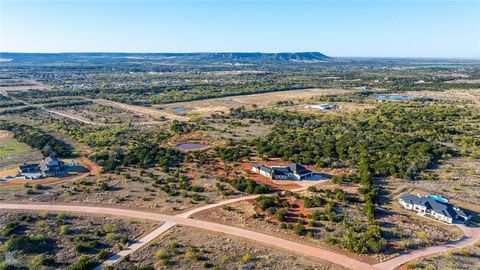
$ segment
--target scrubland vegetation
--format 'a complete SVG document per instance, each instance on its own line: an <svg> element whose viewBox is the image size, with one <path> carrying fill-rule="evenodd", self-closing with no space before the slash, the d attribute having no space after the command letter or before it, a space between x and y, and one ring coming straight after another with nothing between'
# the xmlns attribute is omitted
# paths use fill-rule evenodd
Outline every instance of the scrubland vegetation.
<svg viewBox="0 0 480 270"><path fill-rule="evenodd" d="M148 223L118 219L94 217L78 216L68 214L43 212L37 213L10 211L2 211L0 227L2 230L0 252L2 258L0 262L0 267L7 267L4 259L6 254L18 262L17 266L9 266L14 268L1 268L5 269L23 269L27 267L31 269L56 269L60 268L71 269L90 269L122 248L149 227Z"/></svg>
<svg viewBox="0 0 480 270"><path fill-rule="evenodd" d="M480 157L480 108L474 98L468 101L439 99L435 96L395 101L377 100L376 95L452 91L459 89L478 96L480 73L478 63L472 60L457 65L439 60L430 66L415 60L346 60L342 62L260 61L237 65L224 59L159 58L135 62L107 59L86 64L73 63L68 67L53 61L34 65L26 62L8 63L1 77L37 81L52 87L48 91L40 88L23 91L8 91L0 97L0 129L13 133L13 139L40 151L44 156L81 157L100 168L80 178L60 183L28 184L0 189L1 200L110 204L152 209L163 213L178 213L200 205L249 194L263 194L254 200L226 206L200 217L216 221L228 217L225 223L242 224L248 228L352 254L380 260L403 251L455 240L458 236L441 227L427 226L425 221L407 218L401 214L380 209L378 205L393 204L391 194L405 187L423 186L440 179L438 166L455 159L477 161ZM131 240L131 229L105 228L104 224L77 226L76 217L60 218L55 213L42 216L29 214L17 217L7 216L3 223L2 252L18 251L23 264L30 267L66 268L67 260L54 254L68 247L76 258L70 269L88 269ZM231 247L232 257L218 258L218 247L211 243L207 247L181 239L160 243L120 264L126 269L183 267L186 261L198 268L227 269L231 266L255 265L261 268L267 264L260 256ZM279 184L269 180L259 181L245 171L253 162L295 162L312 167L330 178L301 192L280 191ZM307 88L332 89L334 94L251 103L232 100L239 95L301 89ZM233 97L220 102L217 98L205 106L219 106L221 110L205 114L172 110L175 102L210 99L219 97ZM329 102L337 106L331 111L315 111L306 105ZM196 150L178 149L178 143L196 143L206 146ZM360 110L343 110L344 105L366 105ZM120 106L97 103L98 99L121 102ZM277 267L290 267L288 261L280 263L270 260ZM442 182L443 189L448 198L449 188ZM461 194L466 185L454 190ZM129 109L128 104L136 105L136 110ZM473 168L470 175L478 174Z"/></svg>

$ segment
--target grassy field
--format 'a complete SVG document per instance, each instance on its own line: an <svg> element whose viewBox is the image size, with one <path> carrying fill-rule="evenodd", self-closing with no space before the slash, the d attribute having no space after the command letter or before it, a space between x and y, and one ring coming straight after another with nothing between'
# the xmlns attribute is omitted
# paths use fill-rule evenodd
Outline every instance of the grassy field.
<svg viewBox="0 0 480 270"><path fill-rule="evenodd" d="M12 138L12 135L6 132L0 131L0 157L10 155L27 151L30 149L27 145L19 142Z"/></svg>

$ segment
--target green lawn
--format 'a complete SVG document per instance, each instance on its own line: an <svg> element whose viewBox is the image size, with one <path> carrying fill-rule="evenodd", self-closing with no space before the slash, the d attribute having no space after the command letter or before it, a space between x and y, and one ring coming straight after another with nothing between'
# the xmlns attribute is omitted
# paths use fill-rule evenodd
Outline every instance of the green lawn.
<svg viewBox="0 0 480 270"><path fill-rule="evenodd" d="M0 157L13 154L22 152L26 151L30 149L30 147L25 144L21 143L20 143L14 139L10 138L3 138L5 139L0 139Z"/></svg>

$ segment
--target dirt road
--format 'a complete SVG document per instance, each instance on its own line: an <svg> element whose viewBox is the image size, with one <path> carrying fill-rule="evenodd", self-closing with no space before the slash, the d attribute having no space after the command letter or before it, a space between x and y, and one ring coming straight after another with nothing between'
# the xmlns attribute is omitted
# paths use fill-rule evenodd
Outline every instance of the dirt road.
<svg viewBox="0 0 480 270"><path fill-rule="evenodd" d="M80 206L58 205L9 204L0 204L0 208L7 209L40 210L68 212L74 212L89 213L97 215L104 215L128 217L133 218L146 219L179 224L188 226L236 236L279 248L286 249L296 253L311 256L343 266L352 269L377 269L370 265L340 254L288 240L260 233L239 228L205 221L189 219L179 216L173 216L140 211L111 208ZM158 235L163 231L158 229ZM153 237L156 235L151 235L148 237Z"/></svg>
<svg viewBox="0 0 480 270"><path fill-rule="evenodd" d="M378 264L374 265L377 269L388 270L393 269L410 261L433 254L438 253L444 252L450 249L464 248L471 245L480 240L480 227L468 227L462 224L457 224L458 227L463 231L465 236L462 239L442 245L430 247L412 251Z"/></svg>
<svg viewBox="0 0 480 270"><path fill-rule="evenodd" d="M340 254L277 237L235 227L206 221L190 219L189 217L196 213L209 209L236 202L255 198L259 195L253 195L251 196L241 197L223 201L215 204L207 205L197 208L175 216L132 210L98 207L82 206L60 205L5 204L0 203L0 209L46 210L51 211L59 211L89 213L97 215L102 215L119 216L167 222L141 239L135 242L126 249L116 254L103 263L102 265L111 265L115 263L123 257L137 250L177 224L233 235L262 243L267 245L285 249L301 254L314 257L337 264L350 269L377 269L385 270L393 269L412 260L436 253L448 251L446 250L466 247L480 240L480 227L468 227L462 224L456 225L464 232L465 236L460 240L438 246L424 248L407 253L375 265L371 265ZM296 190L306 189L303 187Z"/></svg>
<svg viewBox="0 0 480 270"><path fill-rule="evenodd" d="M68 118L72 120L78 121L86 124L93 125L99 125L99 124L85 119L74 116L56 111L50 110L39 106L35 106L27 104L27 105L35 107L42 110L50 113L55 114Z"/></svg>
<svg viewBox="0 0 480 270"><path fill-rule="evenodd" d="M141 114L148 115L157 119L164 117L167 119L171 120L188 121L189 119L188 117L180 116L175 114L160 110L146 107L127 104L117 102L103 99L85 99L95 103L107 106L109 106Z"/></svg>

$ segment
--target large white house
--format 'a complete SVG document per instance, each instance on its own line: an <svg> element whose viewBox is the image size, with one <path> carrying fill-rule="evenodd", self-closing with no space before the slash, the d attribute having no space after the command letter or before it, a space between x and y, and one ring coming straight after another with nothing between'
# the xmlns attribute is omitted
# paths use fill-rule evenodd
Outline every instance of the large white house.
<svg viewBox="0 0 480 270"><path fill-rule="evenodd" d="M270 167L258 164L257 162L252 165L252 172L258 173L269 178L273 180L301 180L306 179L312 176L313 172L300 165L296 163L289 164L288 166L272 166Z"/></svg>
<svg viewBox="0 0 480 270"><path fill-rule="evenodd" d="M471 215L467 214L464 210L460 208L448 203L445 199L430 195L424 196L408 194L400 196L399 202L404 208L416 211L418 213L425 216L434 218L447 223L452 223L456 220L461 221L468 221L471 217Z"/></svg>

